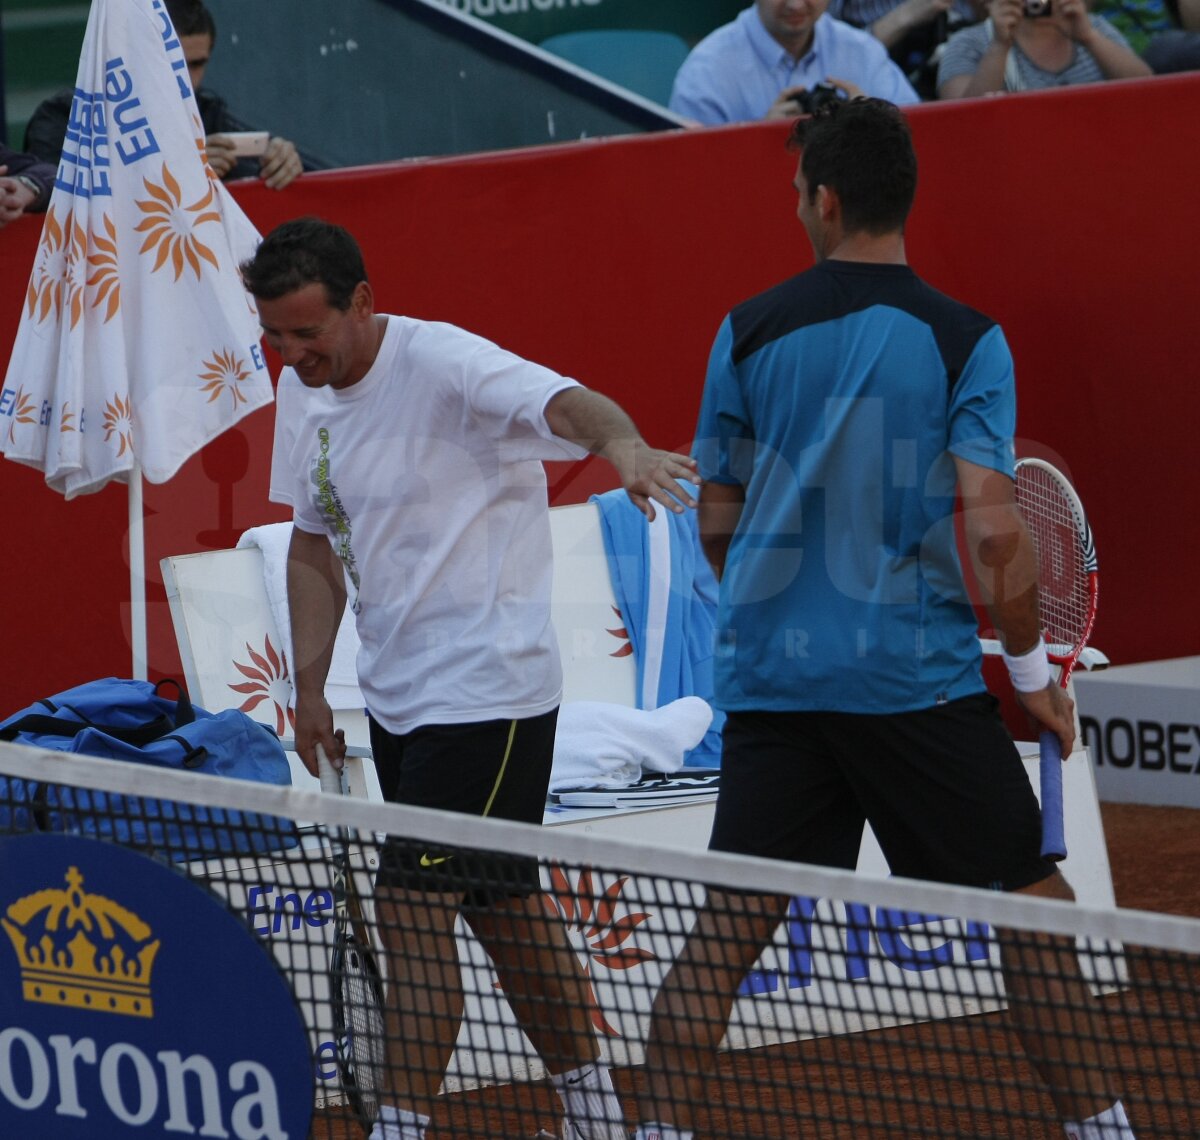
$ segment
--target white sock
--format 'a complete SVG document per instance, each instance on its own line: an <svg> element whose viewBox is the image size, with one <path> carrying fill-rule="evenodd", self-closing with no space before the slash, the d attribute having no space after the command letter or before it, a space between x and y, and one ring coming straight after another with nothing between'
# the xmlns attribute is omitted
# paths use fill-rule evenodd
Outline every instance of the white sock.
<svg viewBox="0 0 1200 1140"><path fill-rule="evenodd" d="M423 1140L427 1128L431 1117L392 1105L380 1105L379 1115L367 1140Z"/></svg>
<svg viewBox="0 0 1200 1140"><path fill-rule="evenodd" d="M1130 1125L1123 1107L1122 1102L1118 1100L1110 1108L1079 1123L1069 1122L1064 1127L1068 1140L1136 1140L1135 1134Z"/></svg>
<svg viewBox="0 0 1200 1140"><path fill-rule="evenodd" d="M693 1132L685 1129L679 1129L671 1125L651 1122L639 1125L633 1136L633 1140L693 1140Z"/></svg>
<svg viewBox="0 0 1200 1140"><path fill-rule="evenodd" d="M615 1091L609 1070L604 1064L597 1062L560 1074L551 1074L550 1081L562 1100L566 1118L565 1135L571 1140L626 1140L627 1135L622 1107Z"/></svg>

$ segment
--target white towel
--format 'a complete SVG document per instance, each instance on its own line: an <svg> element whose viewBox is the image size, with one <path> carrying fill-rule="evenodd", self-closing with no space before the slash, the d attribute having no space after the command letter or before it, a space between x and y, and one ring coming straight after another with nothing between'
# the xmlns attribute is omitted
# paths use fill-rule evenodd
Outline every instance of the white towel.
<svg viewBox="0 0 1200 1140"><path fill-rule="evenodd" d="M294 660L287 594L287 557L292 531L292 523L278 523L255 527L244 532L237 542L237 548L258 547L263 555L264 583L269 606L286 652L290 668ZM356 661L359 645L354 616L347 605L337 634L332 660L326 683L326 698L333 709L362 709L365 703L359 688Z"/></svg>
<svg viewBox="0 0 1200 1140"><path fill-rule="evenodd" d="M700 742L712 721L713 711L704 699L688 695L653 710L642 710L606 702L574 701L563 703L559 713L550 791L597 787L614 788L628 787L640 779L645 771L672 773L682 768L684 754Z"/></svg>

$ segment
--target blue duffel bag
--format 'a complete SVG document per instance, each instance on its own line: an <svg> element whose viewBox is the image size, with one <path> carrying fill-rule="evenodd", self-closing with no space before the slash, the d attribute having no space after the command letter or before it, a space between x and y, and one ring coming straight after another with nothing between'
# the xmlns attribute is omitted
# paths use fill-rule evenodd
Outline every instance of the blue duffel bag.
<svg viewBox="0 0 1200 1140"><path fill-rule="evenodd" d="M212 713L191 704L183 687L171 680L157 683L105 677L41 700L0 722L0 740L106 759L281 785L291 784L291 772L283 746L274 732L237 709ZM298 841L294 822L277 817L157 799L0 777L0 830L39 830L98 836L141 847L151 847L179 861L222 855L261 853L295 845ZM175 700L163 695L164 686L176 689Z"/></svg>

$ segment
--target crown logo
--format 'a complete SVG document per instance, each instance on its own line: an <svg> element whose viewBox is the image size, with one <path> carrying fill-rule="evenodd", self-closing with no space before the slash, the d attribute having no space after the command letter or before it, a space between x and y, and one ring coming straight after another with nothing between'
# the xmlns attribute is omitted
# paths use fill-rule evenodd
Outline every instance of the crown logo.
<svg viewBox="0 0 1200 1140"><path fill-rule="evenodd" d="M0 920L18 955L25 1001L152 1018L150 979L154 959L161 945L147 925L135 914L103 896L83 892L83 875L72 865L65 876L67 889L45 889L15 901Z"/></svg>

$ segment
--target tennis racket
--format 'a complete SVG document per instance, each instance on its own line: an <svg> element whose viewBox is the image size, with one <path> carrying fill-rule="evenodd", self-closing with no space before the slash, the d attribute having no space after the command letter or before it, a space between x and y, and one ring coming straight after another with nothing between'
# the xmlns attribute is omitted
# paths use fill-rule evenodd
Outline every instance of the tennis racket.
<svg viewBox="0 0 1200 1140"><path fill-rule="evenodd" d="M1043 460L1028 458L1016 463L1016 501L1032 536L1038 562L1041 619L1049 660L1060 668L1059 683L1065 690L1095 622L1098 596L1098 566L1092 533L1078 495L1062 473ZM1040 736L1040 775L1042 794L1043 856L1058 862L1066 856L1063 820L1061 748L1055 734L1043 731Z"/></svg>
<svg viewBox="0 0 1200 1140"><path fill-rule="evenodd" d="M332 837L333 874L332 887L335 904L335 930L330 972L330 985L339 1072L343 1092L366 1132L370 1132L378 1113L380 1097L386 1086L386 1034L383 1007L383 989L368 929L354 882L348 837L344 829L337 828ZM343 773L333 767L323 747L317 743L316 750L322 792L343 796Z"/></svg>

